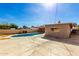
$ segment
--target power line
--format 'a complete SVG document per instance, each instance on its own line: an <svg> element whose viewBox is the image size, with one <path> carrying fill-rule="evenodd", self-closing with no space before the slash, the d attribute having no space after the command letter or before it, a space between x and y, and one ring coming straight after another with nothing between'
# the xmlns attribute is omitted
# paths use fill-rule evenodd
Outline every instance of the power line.
<svg viewBox="0 0 79 59"><path fill-rule="evenodd" d="M54 17L55 22L55 24L57 19L58 13L58 0L57 1L56 6L55 15L55 19Z"/></svg>

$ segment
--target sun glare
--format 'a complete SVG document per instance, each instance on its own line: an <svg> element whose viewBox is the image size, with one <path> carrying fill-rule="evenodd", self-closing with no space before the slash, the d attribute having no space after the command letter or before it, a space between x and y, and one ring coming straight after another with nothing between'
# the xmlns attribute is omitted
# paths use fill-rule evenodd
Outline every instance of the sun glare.
<svg viewBox="0 0 79 59"><path fill-rule="evenodd" d="M49 2L47 3L43 3L42 6L46 8L52 8L55 4L56 3Z"/></svg>

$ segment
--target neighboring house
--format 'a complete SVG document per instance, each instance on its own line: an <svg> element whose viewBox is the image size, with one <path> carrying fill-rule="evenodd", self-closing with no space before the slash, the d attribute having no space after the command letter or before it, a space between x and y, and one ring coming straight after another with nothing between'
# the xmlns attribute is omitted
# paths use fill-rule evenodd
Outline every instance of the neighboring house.
<svg viewBox="0 0 79 59"><path fill-rule="evenodd" d="M45 26L40 26L36 27L32 26L31 29L32 30L34 30L34 32L44 33L45 31Z"/></svg>
<svg viewBox="0 0 79 59"><path fill-rule="evenodd" d="M38 32L43 33L45 32L45 26L41 26L38 28Z"/></svg>
<svg viewBox="0 0 79 59"><path fill-rule="evenodd" d="M15 28L11 28L11 30L15 30Z"/></svg>
<svg viewBox="0 0 79 59"><path fill-rule="evenodd" d="M59 24L55 24L45 25L45 36L50 36L58 38L69 38L70 37L72 28L77 24L73 23L61 23Z"/></svg>

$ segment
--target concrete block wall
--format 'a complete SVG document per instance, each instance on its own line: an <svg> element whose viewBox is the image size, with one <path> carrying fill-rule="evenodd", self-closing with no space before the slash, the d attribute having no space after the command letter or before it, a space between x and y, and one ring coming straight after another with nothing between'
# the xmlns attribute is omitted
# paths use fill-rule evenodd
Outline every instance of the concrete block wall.
<svg viewBox="0 0 79 59"><path fill-rule="evenodd" d="M18 34L26 32L24 33L30 33L38 30L28 29L15 29L13 30L9 29L0 29L0 34L16 34L20 33Z"/></svg>

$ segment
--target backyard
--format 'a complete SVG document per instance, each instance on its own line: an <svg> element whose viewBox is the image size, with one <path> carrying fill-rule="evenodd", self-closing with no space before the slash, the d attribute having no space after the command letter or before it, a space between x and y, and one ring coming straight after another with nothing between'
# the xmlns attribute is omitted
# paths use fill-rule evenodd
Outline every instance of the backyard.
<svg viewBox="0 0 79 59"><path fill-rule="evenodd" d="M0 55L5 56L70 56L75 55L73 56L77 55L75 56L79 55L78 51L79 53L79 39L78 41L79 36L76 35L71 38L67 39L58 39L50 37L49 38L45 38L44 35L45 34L40 34L38 35L31 36L21 37L11 37L5 38L8 36L3 37L0 41ZM1 40L4 38L6 40Z"/></svg>

